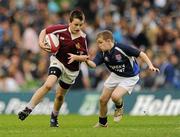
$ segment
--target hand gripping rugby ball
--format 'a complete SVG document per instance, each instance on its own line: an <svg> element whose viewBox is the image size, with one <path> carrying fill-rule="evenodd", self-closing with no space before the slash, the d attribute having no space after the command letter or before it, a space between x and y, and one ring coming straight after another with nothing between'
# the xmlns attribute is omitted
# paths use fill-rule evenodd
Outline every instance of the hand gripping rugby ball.
<svg viewBox="0 0 180 137"><path fill-rule="evenodd" d="M45 39L45 41L50 48L52 53L54 53L58 51L59 47L59 40L57 36L52 33L48 34L46 34Z"/></svg>

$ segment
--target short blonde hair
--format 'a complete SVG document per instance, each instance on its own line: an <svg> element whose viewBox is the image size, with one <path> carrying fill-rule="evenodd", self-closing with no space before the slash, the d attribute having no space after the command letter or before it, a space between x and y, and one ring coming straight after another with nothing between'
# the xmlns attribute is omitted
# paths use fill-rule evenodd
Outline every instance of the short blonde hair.
<svg viewBox="0 0 180 137"><path fill-rule="evenodd" d="M112 32L108 30L104 30L104 31L99 32L96 37L96 40L100 38L102 38L104 40L110 39L113 43L114 40Z"/></svg>

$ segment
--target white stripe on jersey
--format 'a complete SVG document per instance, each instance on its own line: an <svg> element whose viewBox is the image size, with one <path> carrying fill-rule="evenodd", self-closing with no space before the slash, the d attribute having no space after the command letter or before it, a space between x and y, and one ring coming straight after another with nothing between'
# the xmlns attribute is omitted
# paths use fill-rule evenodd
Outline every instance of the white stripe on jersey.
<svg viewBox="0 0 180 137"><path fill-rule="evenodd" d="M67 28L65 29L57 30L53 32L54 34L57 33L62 32L67 30Z"/></svg>
<svg viewBox="0 0 180 137"><path fill-rule="evenodd" d="M132 67L133 67L133 66L134 62L133 64L134 60L134 57L131 57L127 55L124 51L117 47L115 47L115 49L122 53L122 54L128 58L130 62Z"/></svg>
<svg viewBox="0 0 180 137"><path fill-rule="evenodd" d="M86 37L86 34L82 31L80 31L80 35L84 38Z"/></svg>
<svg viewBox="0 0 180 137"><path fill-rule="evenodd" d="M85 40L86 51L88 52L88 46L87 48L88 44L87 46L87 40ZM88 53L87 52L87 54L88 54Z"/></svg>

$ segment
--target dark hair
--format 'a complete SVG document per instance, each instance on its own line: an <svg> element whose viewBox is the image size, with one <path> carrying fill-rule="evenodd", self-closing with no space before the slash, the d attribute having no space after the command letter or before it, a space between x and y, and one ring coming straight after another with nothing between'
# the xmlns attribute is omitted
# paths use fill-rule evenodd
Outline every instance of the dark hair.
<svg viewBox="0 0 180 137"><path fill-rule="evenodd" d="M73 10L70 14L70 22L72 22L74 18L76 18L80 20L81 21L85 20L85 17L83 12L79 9L77 9Z"/></svg>
<svg viewBox="0 0 180 137"><path fill-rule="evenodd" d="M112 32L108 30L106 30L99 32L97 35L96 40L101 37L105 40L110 39L112 41L114 41Z"/></svg>

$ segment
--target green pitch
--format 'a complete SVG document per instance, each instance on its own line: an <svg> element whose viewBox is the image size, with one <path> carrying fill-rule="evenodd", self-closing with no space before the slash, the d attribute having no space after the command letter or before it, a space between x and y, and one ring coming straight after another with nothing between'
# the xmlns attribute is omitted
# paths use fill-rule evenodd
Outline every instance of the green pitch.
<svg viewBox="0 0 180 137"><path fill-rule="evenodd" d="M49 116L42 115L32 116L32 115L22 122L23 121L18 120L16 115L0 115L0 137L180 137L180 116L172 116L164 117L152 116L154 117L146 116L137 117L131 116L124 116L120 123L114 123L111 116L108 117L109 123L109 128L93 128L93 125L98 121L98 116L91 116L69 115L64 115L59 117L60 127L58 128L49 128Z"/></svg>

